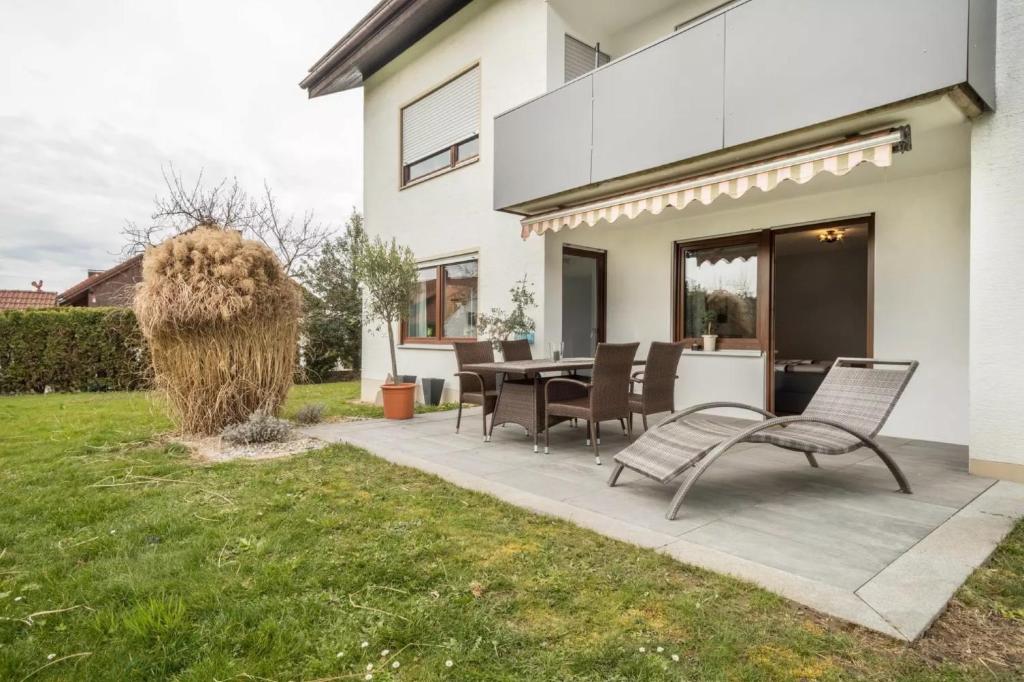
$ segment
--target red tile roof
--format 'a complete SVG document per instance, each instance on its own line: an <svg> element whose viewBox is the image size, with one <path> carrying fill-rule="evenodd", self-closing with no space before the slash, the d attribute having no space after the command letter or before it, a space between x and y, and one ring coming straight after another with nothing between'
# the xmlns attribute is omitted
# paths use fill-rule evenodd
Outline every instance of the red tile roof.
<svg viewBox="0 0 1024 682"><path fill-rule="evenodd" d="M13 290L0 290L0 310L25 309L52 307L56 306L57 296L56 292Z"/></svg>

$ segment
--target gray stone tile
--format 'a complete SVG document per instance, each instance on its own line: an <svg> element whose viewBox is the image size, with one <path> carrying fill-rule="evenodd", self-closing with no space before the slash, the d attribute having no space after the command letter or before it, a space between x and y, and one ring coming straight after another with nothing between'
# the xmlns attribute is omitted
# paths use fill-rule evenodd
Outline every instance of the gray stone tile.
<svg viewBox="0 0 1024 682"><path fill-rule="evenodd" d="M878 571L934 529L933 524L857 510L835 505L820 499L798 495L744 509L723 518L728 522L796 540L805 541L816 546L837 547L837 553L848 551L877 560Z"/></svg>
<svg viewBox="0 0 1024 682"><path fill-rule="evenodd" d="M899 557L876 576L857 590L857 594L904 634L909 639L914 640L923 633L940 613L954 593L976 567L985 561L999 542L1013 526L1013 520L1008 517L983 513L972 505L958 513L935 530L910 550Z"/></svg>
<svg viewBox="0 0 1024 682"><path fill-rule="evenodd" d="M834 547L825 546L811 538L796 539L765 532L722 520L703 526L685 534L684 538L689 542L706 546L772 567L827 584L852 590L863 584L878 572L879 566L877 560L860 557L850 552L836 552Z"/></svg>

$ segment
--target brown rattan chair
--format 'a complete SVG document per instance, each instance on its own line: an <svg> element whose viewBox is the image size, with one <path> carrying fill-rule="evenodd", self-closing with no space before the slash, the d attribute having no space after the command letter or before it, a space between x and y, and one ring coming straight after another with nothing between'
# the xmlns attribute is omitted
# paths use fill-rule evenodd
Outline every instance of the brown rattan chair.
<svg viewBox="0 0 1024 682"><path fill-rule="evenodd" d="M501 341L502 356L504 361L525 361L533 359L529 342L525 339L517 339L515 340L505 340ZM503 381L527 381L527 376L519 374L506 374Z"/></svg>
<svg viewBox="0 0 1024 682"><path fill-rule="evenodd" d="M589 382L569 377L555 377L548 379L545 385L545 410L544 415L545 437L545 453L549 452L550 417L563 417L585 419L588 423L589 441L593 448L596 464L601 465L599 453L599 425L600 421L617 420L624 424L625 435L631 440L632 434L628 421L630 407L628 398L630 373L639 343L616 344L600 343L597 347L592 374ZM586 390L586 396L565 400L550 400L551 386L560 384L571 384L579 386Z"/></svg>
<svg viewBox="0 0 1024 682"><path fill-rule="evenodd" d="M675 411L674 400L676 373L683 348L683 343L671 343L654 341L651 345L644 368L633 373L631 378L629 399L630 409L630 423L634 413L641 415L644 431L648 429L647 416L655 413ZM642 393L637 393L633 390L636 383L642 386Z"/></svg>
<svg viewBox="0 0 1024 682"><path fill-rule="evenodd" d="M463 403L480 405L482 409L483 437L487 441L487 415L494 413L497 397L496 372L479 372L465 371L463 367L470 364L495 362L493 348L489 341L478 342L457 342L453 344L458 370L455 374L459 379L459 403L456 427L456 434L460 429Z"/></svg>
<svg viewBox="0 0 1024 682"><path fill-rule="evenodd" d="M525 339L517 339L515 340L505 340L501 341L501 348L504 361L524 361L533 359L529 341Z"/></svg>

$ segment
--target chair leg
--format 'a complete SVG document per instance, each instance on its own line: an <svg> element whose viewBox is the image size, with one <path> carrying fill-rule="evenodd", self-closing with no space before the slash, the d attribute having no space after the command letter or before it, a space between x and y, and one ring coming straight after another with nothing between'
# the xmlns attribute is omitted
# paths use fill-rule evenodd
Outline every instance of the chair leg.
<svg viewBox="0 0 1024 682"><path fill-rule="evenodd" d="M646 413L641 413L642 422L645 433L648 429L648 426L647 417Z"/></svg>
<svg viewBox="0 0 1024 682"><path fill-rule="evenodd" d="M616 463L610 476L607 483L608 486L611 487L615 486L618 478L624 469L624 464Z"/></svg>
<svg viewBox="0 0 1024 682"><path fill-rule="evenodd" d="M627 435L628 431L626 426L625 421L622 417L618 420L622 429L623 435Z"/></svg>
<svg viewBox="0 0 1024 682"><path fill-rule="evenodd" d="M545 436L544 447L544 454L549 454L550 452L549 448L550 442L550 428L551 426L547 411L545 408L544 417L544 432Z"/></svg>
<svg viewBox="0 0 1024 682"><path fill-rule="evenodd" d="M601 462L599 454L599 448L598 433L599 423L595 421L587 421L590 428L591 443L594 451L595 461L597 465L601 465Z"/></svg>
<svg viewBox="0 0 1024 682"><path fill-rule="evenodd" d="M590 447L592 443L592 438L591 436L593 431L591 422L588 420L586 423L586 434L587 432L586 447Z"/></svg>
<svg viewBox="0 0 1024 682"><path fill-rule="evenodd" d="M694 484L710 465L727 452L736 442L727 442L714 448L702 459L693 466L692 473L683 481L673 498L666 516L667 520L675 520L685 497Z"/></svg>
<svg viewBox="0 0 1024 682"><path fill-rule="evenodd" d="M486 400L485 403L481 408L482 412L482 424L483 442L490 442L490 436L488 432L487 423Z"/></svg>
<svg viewBox="0 0 1024 682"><path fill-rule="evenodd" d="M908 481L902 471L892 458L878 443L873 440L866 440L866 445L878 455L886 465L896 480L902 493L907 494L913 494Z"/></svg>
<svg viewBox="0 0 1024 682"><path fill-rule="evenodd" d="M805 451L804 453L810 465L814 468L819 468L819 464L816 459L813 453L809 452L810 451Z"/></svg>
<svg viewBox="0 0 1024 682"><path fill-rule="evenodd" d="M462 413L463 405L461 401L461 395L460 398L457 414L456 433L457 435L460 429Z"/></svg>
<svg viewBox="0 0 1024 682"><path fill-rule="evenodd" d="M600 421L595 421L594 423L595 425L596 441L595 441L597 445L600 445L600 440L601 436L600 429Z"/></svg>
<svg viewBox="0 0 1024 682"><path fill-rule="evenodd" d="M627 427L626 432L627 442L632 442L633 438L632 425L633 427L631 415L630 413L630 419L627 420L626 425Z"/></svg>

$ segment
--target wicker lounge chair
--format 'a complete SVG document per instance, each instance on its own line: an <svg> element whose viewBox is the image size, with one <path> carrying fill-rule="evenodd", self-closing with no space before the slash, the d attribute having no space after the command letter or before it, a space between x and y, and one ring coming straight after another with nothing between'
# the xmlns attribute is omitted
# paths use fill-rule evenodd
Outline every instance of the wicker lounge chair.
<svg viewBox="0 0 1024 682"><path fill-rule="evenodd" d="M648 430L647 415L663 412L674 412L674 398L676 373L683 348L683 343L652 342L644 368L633 373L630 383L630 424L634 413L641 415L644 431ZM634 384L641 384L643 393L634 392Z"/></svg>
<svg viewBox="0 0 1024 682"><path fill-rule="evenodd" d="M608 481L608 486L614 486L623 469L628 468L665 484L692 467L673 498L666 516L670 520L675 519L687 493L708 467L735 445L745 442L763 443L803 453L812 467L818 467L815 455L841 455L865 446L874 451L888 467L903 493L911 493L910 486L901 470L877 441L877 436L919 364L915 361L887 361L872 359L838 358L802 416L780 417L757 407L735 403L708 403L690 408L668 418L616 455L616 465ZM759 413L767 419L753 425L739 425L696 413L718 407L740 408Z"/></svg>
<svg viewBox="0 0 1024 682"><path fill-rule="evenodd" d="M546 381L544 408L545 453L549 452L550 417L582 418L588 422L589 443L593 448L596 464L601 465L599 453L599 422L617 419L623 427L624 434L631 440L631 429L628 425L629 410L628 393L630 372L639 343L616 344L601 343L597 346L591 379L588 383L577 378L563 377L552 377ZM563 400L551 400L551 387L565 384L576 385L587 391L585 396Z"/></svg>
<svg viewBox="0 0 1024 682"><path fill-rule="evenodd" d="M455 374L459 379L459 403L456 426L456 434L460 430L463 402L482 406L483 432L484 441L488 441L487 416L494 412L498 392L496 386L496 372L476 372L464 371L463 367L469 364L494 362L494 353L490 341L480 341L478 342L457 342L453 344L458 370Z"/></svg>

